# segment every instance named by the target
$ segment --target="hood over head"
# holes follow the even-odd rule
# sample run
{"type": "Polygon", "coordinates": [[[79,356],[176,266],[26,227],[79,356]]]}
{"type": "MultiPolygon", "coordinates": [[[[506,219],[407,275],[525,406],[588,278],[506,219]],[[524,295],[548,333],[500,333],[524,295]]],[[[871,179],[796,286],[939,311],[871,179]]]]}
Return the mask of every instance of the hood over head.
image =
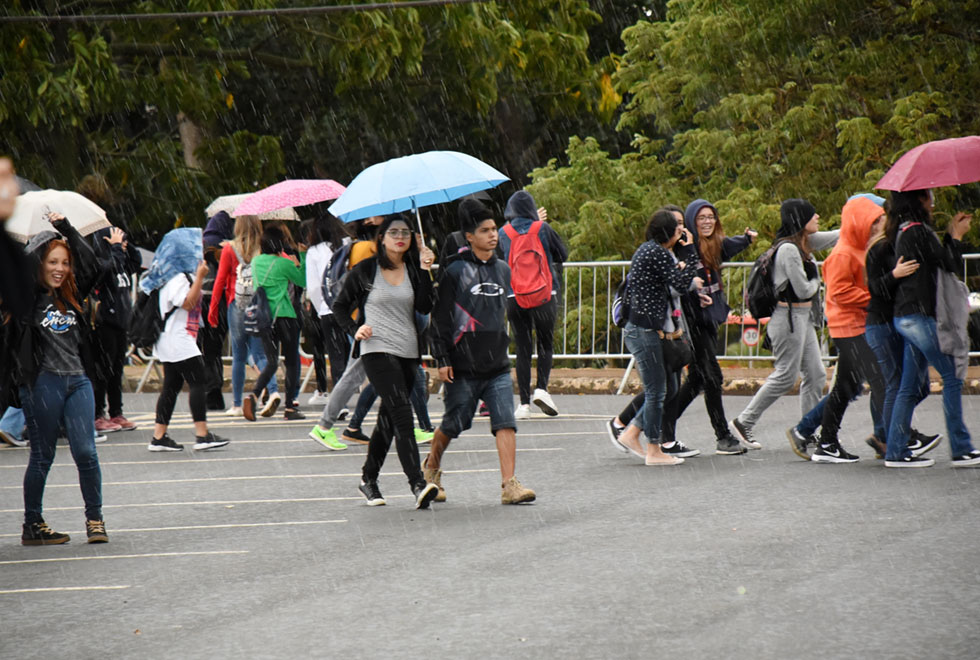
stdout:
{"type": "Polygon", "coordinates": [[[510,221],[519,218],[524,218],[532,220],[537,220],[537,206],[532,196],[523,189],[514,193],[509,199],[506,206],[504,215],[506,220],[510,221]]]}
{"type": "Polygon", "coordinates": [[[226,211],[220,211],[209,219],[203,233],[203,245],[206,247],[218,246],[224,241],[232,239],[234,234],[234,221],[226,211]]]}
{"type": "Polygon", "coordinates": [[[854,248],[864,251],[867,247],[870,236],[871,228],[875,220],[884,213],[883,208],[864,196],[854,196],[843,206],[840,236],[840,242],[854,248]]]}
{"type": "Polygon", "coordinates": [[[178,228],[170,231],[164,236],[157,249],[150,267],[141,282],[140,287],[146,294],[163,286],[175,276],[181,273],[193,275],[199,263],[203,258],[203,251],[202,230],[198,228],[178,228]]]}
{"type": "Polygon", "coordinates": [[[719,214],[713,204],[703,199],[696,199],[687,206],[684,212],[684,219],[686,228],[690,231],[693,237],[696,246],[700,238],[697,228],[697,224],[695,219],[699,211],[705,207],[711,208],[717,219],[719,214]]]}
{"type": "Polygon", "coordinates": [[[808,200],[797,198],[792,198],[784,201],[781,206],[780,210],[781,220],[781,226],[777,233],[777,238],[787,238],[795,235],[801,231],[804,227],[816,213],[816,210],[808,200]]]}

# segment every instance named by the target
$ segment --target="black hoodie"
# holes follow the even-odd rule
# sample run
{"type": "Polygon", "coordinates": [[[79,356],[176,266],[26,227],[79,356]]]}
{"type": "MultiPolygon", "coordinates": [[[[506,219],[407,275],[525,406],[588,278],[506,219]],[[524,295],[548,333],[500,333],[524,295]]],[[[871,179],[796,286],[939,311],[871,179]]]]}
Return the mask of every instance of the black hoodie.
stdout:
{"type": "Polygon", "coordinates": [[[493,254],[488,261],[479,260],[471,250],[465,250],[447,266],[440,280],[438,297],[432,318],[432,354],[440,367],[452,366],[455,376],[489,378],[510,371],[508,351],[510,340],[508,335],[506,315],[506,301],[510,293],[510,268],[493,254]]]}
{"type": "Polygon", "coordinates": [[[138,273],[141,266],[141,257],[136,247],[130,242],[125,250],[121,243],[111,244],[104,239],[110,235],[110,229],[102,229],[92,235],[92,245],[97,256],[110,264],[110,268],[94,292],[99,304],[97,325],[103,324],[124,330],[128,328],[132,309],[132,276],[138,273]]]}

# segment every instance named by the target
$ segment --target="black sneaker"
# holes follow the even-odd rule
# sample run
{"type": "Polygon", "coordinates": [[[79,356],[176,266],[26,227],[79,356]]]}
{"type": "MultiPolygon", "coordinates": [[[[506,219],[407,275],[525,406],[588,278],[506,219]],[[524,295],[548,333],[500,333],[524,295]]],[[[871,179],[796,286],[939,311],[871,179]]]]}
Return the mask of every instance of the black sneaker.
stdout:
{"type": "Polygon", "coordinates": [[[924,434],[912,428],[908,445],[908,449],[912,452],[913,456],[920,456],[935,448],[940,442],[943,434],[929,435],[924,434]]]}
{"type": "Polygon", "coordinates": [[[366,482],[362,481],[359,486],[359,489],[366,498],[368,506],[382,506],[387,504],[383,497],[376,481],[366,482]]]}
{"type": "Polygon", "coordinates": [[[746,447],[752,449],[761,449],[762,445],[753,439],[752,429],[744,424],[736,417],[729,424],[729,429],[735,438],[736,438],[746,447]]]}
{"type": "Polygon", "coordinates": [[[196,450],[209,450],[225,446],[229,444],[230,440],[220,437],[209,431],[207,436],[201,437],[200,436],[196,437],[196,442],[193,448],[196,450]]]}
{"type": "Polygon", "coordinates": [[[830,444],[820,444],[814,452],[810,459],[812,462],[835,463],[852,463],[858,461],[859,457],[849,453],[841,447],[837,441],[830,444]]]}
{"type": "Polygon", "coordinates": [[[183,445],[177,443],[170,438],[166,433],[161,439],[153,438],[147,449],[151,452],[178,452],[183,450],[183,445]]]}
{"type": "Polygon", "coordinates": [[[805,436],[800,432],[797,425],[786,430],[786,436],[790,443],[791,448],[796,455],[805,460],[811,460],[808,450],[808,446],[813,445],[817,445],[817,440],[813,435],[805,436]]]}
{"type": "Polygon", "coordinates": [[[723,455],[738,455],[746,453],[748,450],[743,446],[739,442],[735,437],[730,434],[726,434],[723,438],[717,440],[716,454],[723,455]]]}
{"type": "Polygon", "coordinates": [[[606,428],[608,436],[614,447],[619,451],[627,454],[629,451],[628,447],[623,444],[619,441],[619,437],[625,429],[625,427],[617,427],[614,423],[614,419],[611,419],[606,422],[606,428]]]}
{"type": "Polygon", "coordinates": [[[350,410],[348,408],[344,408],[337,414],[337,421],[345,421],[350,414],[350,410]]]}
{"type": "Polygon", "coordinates": [[[898,460],[884,460],[885,467],[892,468],[917,468],[934,466],[935,462],[933,459],[924,457],[917,457],[909,455],[898,460]]]}
{"type": "Polygon", "coordinates": [[[972,450],[969,454],[953,457],[952,462],[952,467],[972,467],[980,465],[980,450],[972,450]]]}
{"type": "Polygon", "coordinates": [[[346,441],[361,444],[369,444],[370,440],[370,437],[361,432],[360,429],[355,429],[347,428],[342,434],[342,439],[346,441]]]}
{"type": "Polygon", "coordinates": [[[693,449],[686,446],[681,442],[675,440],[672,445],[668,447],[666,444],[661,445],[662,451],[666,454],[677,457],[684,458],[696,456],[702,452],[698,449],[693,449]]]}
{"type": "Polygon", "coordinates": [[[877,438],[874,434],[865,439],[866,444],[874,450],[876,459],[881,459],[885,457],[886,453],[886,443],[877,438]]]}
{"type": "Polygon", "coordinates": [[[416,498],[416,509],[427,509],[432,500],[438,495],[438,487],[435,483],[421,482],[411,489],[416,498]]]}
{"type": "Polygon", "coordinates": [[[301,420],[306,419],[305,414],[295,409],[289,409],[287,408],[284,413],[284,419],[288,421],[293,420],[301,420]]]}
{"type": "Polygon", "coordinates": [[[94,543],[105,543],[109,541],[105,528],[104,520],[87,520],[86,522],[87,542],[91,544],[94,543]]]}
{"type": "Polygon", "coordinates": [[[22,545],[28,546],[64,544],[70,540],[70,535],[55,532],[49,528],[43,520],[40,522],[28,524],[23,524],[22,541],[22,545]]]}

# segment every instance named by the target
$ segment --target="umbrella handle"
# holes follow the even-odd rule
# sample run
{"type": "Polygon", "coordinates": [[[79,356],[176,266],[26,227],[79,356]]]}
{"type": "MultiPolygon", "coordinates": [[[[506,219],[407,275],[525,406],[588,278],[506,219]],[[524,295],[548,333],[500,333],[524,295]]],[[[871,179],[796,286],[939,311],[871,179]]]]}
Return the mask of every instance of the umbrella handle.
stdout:
{"type": "Polygon", "coordinates": [[[415,205],[413,201],[413,209],[415,212],[417,220],[419,234],[421,239],[422,244],[424,245],[424,235],[422,227],[419,209],[415,205]]]}

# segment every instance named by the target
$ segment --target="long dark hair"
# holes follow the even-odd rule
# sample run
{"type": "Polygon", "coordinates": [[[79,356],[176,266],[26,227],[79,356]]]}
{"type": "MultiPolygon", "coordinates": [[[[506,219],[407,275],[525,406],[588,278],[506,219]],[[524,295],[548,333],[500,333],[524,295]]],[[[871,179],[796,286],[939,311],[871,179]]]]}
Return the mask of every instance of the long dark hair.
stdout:
{"type": "Polygon", "coordinates": [[[311,221],[310,234],[309,232],[308,242],[311,247],[321,243],[328,243],[332,250],[337,250],[343,244],[343,240],[349,236],[344,223],[328,212],[323,212],[311,221]]]}
{"type": "Polygon", "coordinates": [[[350,222],[352,232],[357,241],[374,241],[378,233],[378,225],[372,225],[367,223],[365,219],[350,222]]]}
{"type": "Polygon", "coordinates": [[[416,234],[412,228],[412,219],[405,214],[401,213],[386,217],[379,227],[376,238],[377,257],[379,266],[383,269],[388,270],[392,270],[396,268],[395,264],[388,256],[384,244],[384,236],[387,231],[394,222],[400,221],[406,224],[410,232],[410,240],[408,249],[405,254],[403,259],[407,268],[412,264],[418,265],[419,255],[416,234]]]}
{"type": "Polygon", "coordinates": [[[676,231],[678,223],[672,211],[666,208],[661,208],[654,212],[648,223],[645,236],[647,241],[656,241],[659,245],[668,242],[673,236],[676,231]]]}
{"type": "Polygon", "coordinates": [[[40,265],[39,280],[44,288],[46,288],[54,300],[55,305],[62,314],[66,312],[66,302],[72,306],[76,311],[81,312],[81,306],[77,300],[78,290],[73,271],[73,255],[66,241],[59,239],[53,239],[45,245],[40,265]],[[64,248],[68,254],[69,270],[61,285],[56,289],[48,289],[47,285],[44,280],[44,270],[46,261],[52,251],[59,247],[64,248]]]}
{"type": "Polygon", "coordinates": [[[893,243],[896,239],[898,230],[904,222],[921,222],[932,227],[932,215],[930,209],[923,202],[929,199],[929,189],[902,191],[893,191],[890,196],[891,197],[887,212],[888,220],[886,224],[886,238],[893,243]]]}
{"type": "Polygon", "coordinates": [[[262,254],[268,254],[277,255],[287,250],[288,244],[286,236],[281,227],[274,224],[271,224],[264,227],[260,242],[260,250],[262,254]]]}

